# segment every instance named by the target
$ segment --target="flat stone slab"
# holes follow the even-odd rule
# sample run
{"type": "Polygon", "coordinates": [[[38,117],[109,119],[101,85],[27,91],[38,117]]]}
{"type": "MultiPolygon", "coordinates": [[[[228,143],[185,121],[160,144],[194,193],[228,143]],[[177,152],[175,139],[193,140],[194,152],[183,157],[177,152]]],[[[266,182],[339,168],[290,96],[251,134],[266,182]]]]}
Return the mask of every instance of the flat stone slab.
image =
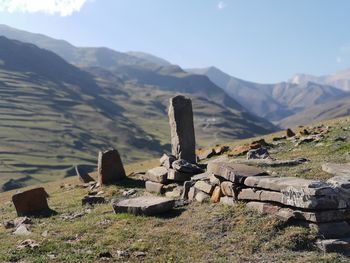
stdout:
{"type": "Polygon", "coordinates": [[[282,220],[287,221],[291,219],[306,221],[316,223],[338,222],[350,219],[350,209],[324,210],[326,211],[305,211],[298,209],[294,209],[280,205],[264,202],[260,202],[252,201],[247,203],[247,207],[260,213],[267,214],[271,214],[282,220]]]}
{"type": "Polygon", "coordinates": [[[345,253],[349,253],[350,249],[350,238],[344,238],[340,239],[332,239],[318,240],[316,243],[317,247],[321,250],[328,253],[330,252],[345,253]]]}
{"type": "Polygon", "coordinates": [[[349,176],[350,178],[350,164],[339,164],[331,163],[327,163],[322,165],[322,170],[328,173],[338,176],[349,176]]]}
{"type": "Polygon", "coordinates": [[[117,201],[112,204],[113,208],[116,213],[130,213],[136,215],[142,215],[151,216],[161,214],[166,212],[172,209],[175,204],[175,200],[163,197],[151,196],[144,196],[140,197],[118,201],[117,201]]]}
{"type": "Polygon", "coordinates": [[[293,166],[302,164],[308,161],[308,160],[304,158],[300,158],[285,160],[278,160],[270,158],[266,158],[268,159],[249,159],[245,160],[239,159],[232,159],[231,163],[232,162],[250,165],[255,165],[261,167],[276,167],[293,166]]]}
{"type": "Polygon", "coordinates": [[[51,211],[48,205],[47,200],[48,195],[46,192],[44,188],[40,187],[41,188],[37,188],[29,190],[16,194],[12,196],[12,200],[16,209],[18,217],[23,216],[36,214],[49,212],[51,211]]]}
{"type": "Polygon", "coordinates": [[[233,163],[229,161],[225,161],[222,159],[218,159],[208,163],[207,170],[207,172],[223,178],[232,182],[237,183],[243,183],[247,177],[252,177],[265,175],[268,174],[264,171],[256,167],[250,166],[243,164],[233,163]]]}

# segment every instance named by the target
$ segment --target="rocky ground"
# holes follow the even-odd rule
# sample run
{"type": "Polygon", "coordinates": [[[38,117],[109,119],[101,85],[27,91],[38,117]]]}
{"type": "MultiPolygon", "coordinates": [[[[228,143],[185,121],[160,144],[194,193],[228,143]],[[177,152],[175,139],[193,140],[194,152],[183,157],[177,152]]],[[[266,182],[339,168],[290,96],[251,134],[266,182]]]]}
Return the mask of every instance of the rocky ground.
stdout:
{"type": "MultiPolygon", "coordinates": [[[[233,207],[207,202],[202,203],[194,202],[188,205],[178,205],[173,211],[162,216],[152,217],[136,216],[124,213],[115,214],[112,208],[111,201],[127,195],[138,196],[145,194],[144,182],[134,175],[119,185],[93,189],[83,186],[75,176],[62,181],[43,185],[49,194],[49,206],[58,213],[46,218],[32,218],[22,222],[8,221],[16,218],[16,212],[10,198],[15,192],[0,193],[0,262],[96,262],[108,260],[114,262],[261,262],[350,262],[345,256],[333,253],[325,254],[317,249],[314,243],[317,234],[304,227],[290,225],[270,215],[261,215],[247,208],[243,202],[239,202],[233,207]],[[82,198],[88,194],[98,194],[106,199],[107,203],[94,205],[82,205],[82,198]],[[18,229],[10,223],[22,225],[18,229]]],[[[278,167],[262,166],[263,169],[273,175],[290,176],[313,179],[325,180],[333,176],[322,170],[322,163],[346,163],[350,161],[350,118],[343,118],[323,123],[322,129],[327,129],[327,133],[322,136],[304,135],[295,140],[282,138],[285,132],[262,137],[268,143],[274,145],[269,150],[270,157],[280,160],[287,160],[306,157],[309,161],[299,165],[278,167]]],[[[259,138],[229,143],[230,150],[222,155],[245,160],[247,155],[233,156],[259,138]]],[[[160,164],[158,159],[125,167],[127,174],[139,171],[145,171],[160,164]]],[[[315,131],[320,128],[308,128],[315,131]]]]}

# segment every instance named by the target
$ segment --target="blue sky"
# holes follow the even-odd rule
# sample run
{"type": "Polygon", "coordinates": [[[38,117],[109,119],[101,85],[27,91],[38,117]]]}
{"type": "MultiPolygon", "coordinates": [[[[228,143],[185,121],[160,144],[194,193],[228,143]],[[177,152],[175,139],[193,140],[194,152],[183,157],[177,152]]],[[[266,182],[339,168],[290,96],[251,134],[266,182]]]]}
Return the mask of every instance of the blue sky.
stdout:
{"type": "Polygon", "coordinates": [[[333,73],[350,67],[350,0],[170,0],[62,0],[63,4],[55,7],[53,0],[0,0],[0,23],[66,40],[78,46],[106,46],[119,51],[143,51],[159,56],[183,67],[204,67],[213,65],[234,76],[248,80],[267,83],[287,80],[295,73],[307,73],[319,75],[333,73]]]}

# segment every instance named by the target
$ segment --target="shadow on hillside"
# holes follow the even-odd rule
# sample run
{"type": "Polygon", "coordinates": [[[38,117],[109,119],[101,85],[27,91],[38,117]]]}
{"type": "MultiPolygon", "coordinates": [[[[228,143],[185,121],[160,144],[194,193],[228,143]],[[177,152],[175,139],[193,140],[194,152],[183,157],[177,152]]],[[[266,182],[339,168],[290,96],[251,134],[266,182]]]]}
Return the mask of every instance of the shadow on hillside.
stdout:
{"type": "Polygon", "coordinates": [[[122,186],[128,188],[133,188],[144,189],[145,187],[145,181],[142,180],[137,178],[127,177],[127,178],[121,181],[116,184],[118,186],[122,186]]]}
{"type": "Polygon", "coordinates": [[[179,208],[176,208],[169,211],[169,212],[157,215],[155,217],[163,219],[172,219],[180,216],[186,209],[183,207],[179,208]]]}

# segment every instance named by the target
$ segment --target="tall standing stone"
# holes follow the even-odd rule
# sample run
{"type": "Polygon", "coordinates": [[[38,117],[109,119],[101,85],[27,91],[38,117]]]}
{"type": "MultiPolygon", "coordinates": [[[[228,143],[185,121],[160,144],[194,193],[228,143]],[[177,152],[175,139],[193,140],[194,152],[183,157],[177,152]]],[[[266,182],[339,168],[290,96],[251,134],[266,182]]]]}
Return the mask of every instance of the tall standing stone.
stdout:
{"type": "Polygon", "coordinates": [[[193,116],[192,103],[190,99],[180,95],[170,99],[169,113],[168,111],[171,134],[172,154],[178,159],[183,159],[191,163],[196,163],[195,142],[195,134],[194,129],[193,116]]]}
{"type": "Polygon", "coordinates": [[[98,159],[98,180],[101,185],[104,184],[112,184],[117,182],[120,180],[124,179],[126,176],[124,168],[119,153],[116,149],[112,149],[114,150],[110,150],[103,152],[99,152],[98,159]]]}

